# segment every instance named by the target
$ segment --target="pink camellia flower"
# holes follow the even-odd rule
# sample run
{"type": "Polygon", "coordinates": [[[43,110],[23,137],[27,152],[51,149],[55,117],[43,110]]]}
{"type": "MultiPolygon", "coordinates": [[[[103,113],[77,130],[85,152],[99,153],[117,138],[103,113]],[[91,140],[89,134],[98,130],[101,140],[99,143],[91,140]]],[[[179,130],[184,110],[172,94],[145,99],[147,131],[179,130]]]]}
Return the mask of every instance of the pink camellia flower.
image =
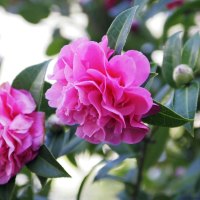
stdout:
{"type": "Polygon", "coordinates": [[[152,107],[153,103],[151,95],[148,91],[140,86],[145,82],[149,75],[150,71],[150,64],[146,57],[140,52],[133,50],[128,51],[121,55],[116,55],[112,57],[114,51],[108,47],[108,39],[105,35],[100,43],[84,39],[80,39],[75,41],[70,44],[63,47],[59,55],[53,74],[50,78],[56,81],[46,93],[46,97],[49,101],[49,105],[57,109],[56,114],[62,123],[69,125],[73,125],[78,124],[76,135],[90,142],[94,143],[107,142],[113,144],[118,144],[122,142],[131,144],[140,142],[148,132],[148,127],[140,119],[149,112],[152,107]]]}
{"type": "Polygon", "coordinates": [[[173,0],[173,1],[167,4],[166,6],[168,10],[171,10],[181,6],[184,4],[184,0],[173,0]]]}
{"type": "Polygon", "coordinates": [[[4,184],[8,182],[12,177],[16,175],[25,164],[35,158],[41,145],[43,144],[44,134],[44,113],[40,112],[35,112],[36,105],[30,93],[24,90],[18,90],[11,87],[8,83],[5,83],[0,86],[0,184],[4,184]]]}

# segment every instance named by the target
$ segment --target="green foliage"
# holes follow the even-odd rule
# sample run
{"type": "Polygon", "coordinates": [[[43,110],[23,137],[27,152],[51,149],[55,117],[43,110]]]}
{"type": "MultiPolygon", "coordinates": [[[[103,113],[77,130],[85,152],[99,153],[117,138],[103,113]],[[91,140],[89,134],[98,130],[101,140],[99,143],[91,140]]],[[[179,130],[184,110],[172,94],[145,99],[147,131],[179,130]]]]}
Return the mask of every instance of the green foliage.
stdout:
{"type": "MultiPolygon", "coordinates": [[[[197,109],[198,98],[199,94],[199,83],[197,82],[192,82],[189,86],[183,87],[175,90],[173,100],[173,105],[172,105],[175,111],[186,118],[190,119],[194,119],[195,114],[197,109]]],[[[193,136],[194,136],[193,123],[193,121],[186,123],[184,126],[189,133],[193,136]]]]}
{"type": "Polygon", "coordinates": [[[113,49],[115,50],[115,54],[120,54],[123,49],[124,46],[132,25],[135,14],[137,7],[138,6],[135,6],[123,12],[117,17],[115,19],[108,30],[107,34],[109,41],[109,46],[113,49]]]}
{"type": "Polygon", "coordinates": [[[163,35],[163,39],[165,40],[167,36],[167,32],[169,29],[171,27],[175,25],[181,23],[184,27],[187,34],[187,32],[189,27],[195,24],[194,23],[195,12],[198,12],[200,7],[200,2],[197,0],[195,1],[190,1],[186,2],[180,7],[171,14],[167,19],[164,25],[163,35]]]}
{"type": "Polygon", "coordinates": [[[11,179],[8,183],[4,185],[0,185],[0,200],[11,200],[13,196],[15,185],[15,177],[11,179]]]}
{"type": "Polygon", "coordinates": [[[62,36],[60,32],[60,29],[55,29],[53,35],[53,37],[51,42],[48,46],[46,50],[46,54],[49,56],[52,56],[58,53],[59,53],[60,49],[65,45],[66,45],[71,41],[67,39],[62,36]]]}
{"type": "Polygon", "coordinates": [[[47,68],[49,63],[49,61],[47,61],[40,64],[29,67],[24,70],[19,74],[17,76],[14,80],[12,86],[17,89],[24,89],[30,92],[32,95],[37,105],[37,110],[40,111],[40,109],[43,93],[44,84],[44,80],[46,73],[47,68]]]}
{"type": "Polygon", "coordinates": [[[180,33],[175,33],[177,34],[172,35],[167,41],[165,45],[164,52],[163,62],[162,71],[163,76],[168,84],[173,87],[176,87],[176,85],[173,79],[173,74],[174,68],[180,64],[181,64],[181,50],[182,44],[180,36],[180,33]]]}
{"type": "Polygon", "coordinates": [[[28,21],[35,24],[36,23],[40,22],[41,19],[48,17],[48,16],[50,13],[50,5],[45,3],[45,1],[26,1],[23,5],[19,11],[19,14],[23,17],[28,21]]]}
{"type": "Polygon", "coordinates": [[[43,86],[43,90],[41,91],[42,93],[41,92],[42,97],[40,105],[40,111],[45,112],[46,119],[47,118],[51,116],[51,115],[55,113],[55,109],[49,106],[48,103],[47,99],[45,98],[45,94],[47,90],[51,87],[51,84],[45,81],[43,86]]]}
{"type": "Polygon", "coordinates": [[[199,55],[200,43],[200,37],[199,33],[197,33],[189,39],[185,44],[183,48],[182,57],[182,63],[186,64],[193,69],[196,67],[197,61],[199,55]]]}
{"type": "Polygon", "coordinates": [[[153,137],[152,135],[150,143],[151,142],[147,147],[147,153],[145,157],[144,166],[145,169],[147,169],[152,166],[155,165],[163,152],[165,148],[167,141],[169,137],[169,128],[163,127],[155,127],[157,128],[153,129],[152,130],[153,137]]]}
{"type": "Polygon", "coordinates": [[[122,163],[125,159],[129,158],[131,158],[129,157],[133,155],[120,155],[117,159],[110,161],[107,162],[104,167],[103,167],[98,171],[97,175],[96,175],[94,180],[97,181],[103,178],[108,178],[116,180],[118,180],[118,178],[114,176],[108,174],[109,171],[117,166],[122,163]]]}
{"type": "Polygon", "coordinates": [[[143,117],[143,121],[152,125],[167,127],[176,127],[184,124],[189,121],[193,121],[192,120],[185,118],[178,114],[172,110],[161,104],[155,101],[156,104],[159,105],[160,109],[160,111],[156,114],[148,116],[144,118],[143,117]]]}
{"type": "Polygon", "coordinates": [[[40,149],[38,156],[32,161],[27,164],[27,167],[33,172],[40,176],[49,178],[64,177],[69,177],[69,175],[60,164],[56,161],[54,157],[49,151],[45,145],[43,145],[40,149]]]}

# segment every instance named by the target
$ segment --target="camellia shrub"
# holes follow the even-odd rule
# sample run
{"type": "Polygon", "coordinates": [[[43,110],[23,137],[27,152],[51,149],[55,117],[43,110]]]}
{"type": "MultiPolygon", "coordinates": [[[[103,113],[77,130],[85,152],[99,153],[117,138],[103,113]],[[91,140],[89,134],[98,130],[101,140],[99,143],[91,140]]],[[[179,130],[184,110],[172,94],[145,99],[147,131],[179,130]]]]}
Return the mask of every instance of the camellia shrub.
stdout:
{"type": "MultiPolygon", "coordinates": [[[[200,36],[198,31],[189,36],[189,24],[185,25],[185,32],[176,32],[167,38],[167,31],[173,25],[182,21],[185,15],[195,17],[196,8],[200,7],[199,1],[168,1],[155,2],[149,1],[135,1],[133,6],[131,1],[96,1],[100,9],[105,7],[108,19],[105,24],[99,23],[99,31],[94,37],[94,19],[91,19],[88,31],[93,39],[82,38],[65,45],[60,50],[52,74],[48,74],[48,78],[53,84],[45,81],[46,72],[50,61],[29,67],[19,73],[11,84],[7,82],[0,84],[0,200],[25,199],[48,199],[52,178],[66,177],[70,179],[70,175],[56,159],[64,155],[76,166],[75,156],[81,152],[89,151],[91,155],[97,154],[103,159],[89,173],[83,180],[77,194],[77,200],[81,200],[84,187],[91,176],[94,182],[104,179],[122,183],[124,188],[120,193],[116,193],[116,199],[127,200],[165,200],[200,199],[200,150],[199,141],[200,135],[199,116],[200,102],[199,104],[200,64],[199,54],[200,46],[200,36]],[[163,34],[159,41],[143,32],[145,36],[134,44],[134,36],[141,38],[140,32],[146,30],[145,21],[154,15],[155,8],[159,9],[156,13],[164,10],[171,13],[165,22],[163,34]],[[151,43],[151,47],[158,49],[164,45],[162,66],[152,62],[151,51],[144,51],[144,43],[151,43]],[[20,172],[28,177],[28,184],[17,185],[16,178],[20,172]],[[114,15],[116,7],[123,4],[129,7],[114,15]],[[136,164],[127,167],[124,163],[128,160],[134,160],[136,164]],[[36,190],[34,184],[35,179],[40,182],[41,188],[36,190]],[[104,30],[108,21],[112,21],[114,17],[113,22],[104,30]],[[118,156],[111,160],[113,154],[118,156]],[[132,28],[137,24],[137,30],[132,28]],[[155,178],[157,173],[160,178],[155,178]],[[137,49],[130,48],[131,45],[137,49]],[[50,119],[55,116],[55,120],[50,119]]],[[[81,2],[84,11],[90,16],[93,11],[88,7],[94,4],[94,2],[81,2]]]]}

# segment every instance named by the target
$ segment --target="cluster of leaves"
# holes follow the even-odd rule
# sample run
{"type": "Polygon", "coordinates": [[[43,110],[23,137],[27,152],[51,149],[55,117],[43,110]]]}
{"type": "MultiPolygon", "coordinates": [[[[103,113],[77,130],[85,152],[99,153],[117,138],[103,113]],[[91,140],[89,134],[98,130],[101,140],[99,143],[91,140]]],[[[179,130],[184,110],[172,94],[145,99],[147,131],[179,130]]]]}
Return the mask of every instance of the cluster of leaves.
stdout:
{"type": "MultiPolygon", "coordinates": [[[[151,133],[142,143],[134,145],[122,144],[117,146],[107,145],[107,153],[102,150],[103,145],[92,145],[78,138],[74,134],[76,127],[62,127],[52,123],[46,127],[46,136],[45,143],[41,148],[38,157],[27,165],[21,172],[29,180],[24,184],[20,185],[13,179],[6,185],[0,187],[0,199],[32,199],[47,199],[51,186],[51,178],[62,177],[69,177],[69,175],[55,159],[65,155],[75,167],[76,165],[75,155],[86,150],[93,154],[98,154],[102,157],[102,161],[94,167],[82,181],[77,196],[77,200],[81,200],[83,190],[88,183],[92,184],[89,179],[92,175],[94,182],[106,179],[119,182],[124,185],[124,190],[118,194],[118,198],[122,200],[137,199],[146,200],[172,199],[176,200],[200,198],[200,173],[199,168],[200,164],[199,147],[200,127],[194,128],[194,114],[199,111],[199,86],[200,82],[199,73],[200,61],[199,63],[200,37],[198,32],[188,39],[190,28],[194,23],[194,19],[200,6],[199,1],[188,1],[181,7],[171,12],[164,25],[163,35],[158,40],[152,36],[146,26],[146,21],[159,12],[166,11],[166,4],[172,0],[162,0],[157,2],[146,0],[134,1],[135,7],[130,8],[118,15],[110,26],[113,17],[123,10],[131,4],[127,0],[125,5],[122,0],[110,11],[104,9],[104,4],[102,0],[96,0],[86,4],[82,4],[83,10],[89,15],[89,22],[88,31],[92,39],[99,40],[107,32],[110,47],[114,49],[116,54],[120,54],[123,49],[141,49],[149,58],[154,49],[159,49],[165,40],[164,56],[162,66],[156,66],[152,65],[151,76],[144,86],[152,92],[155,101],[160,107],[160,113],[144,118],[143,121],[151,125],[151,133]],[[194,74],[194,79],[186,85],[177,86],[173,78],[173,71],[179,64],[187,64],[192,70],[194,74]],[[181,39],[181,33],[176,33],[167,39],[168,31],[171,27],[181,22],[184,26],[184,32],[181,39]],[[138,30],[129,34],[134,18],[140,22],[138,30]],[[39,180],[42,188],[35,190],[33,186],[34,180],[39,180]],[[103,163],[105,165],[94,175],[95,168],[103,163]],[[110,160],[110,155],[118,153],[117,159],[110,160]],[[152,48],[145,48],[147,41],[152,48]],[[174,130],[170,127],[179,127],[174,130]]],[[[53,114],[54,110],[48,107],[44,94],[51,85],[44,80],[49,61],[33,66],[21,72],[13,82],[13,87],[30,91],[37,103],[37,110],[45,112],[47,118],[53,114]]],[[[15,1],[12,5],[9,1],[3,0],[0,4],[10,11],[18,13],[30,22],[35,23],[48,16],[54,5],[58,6],[64,16],[69,14],[62,9],[70,7],[63,6],[67,1],[55,1],[51,0],[43,1],[15,1]],[[37,16],[34,14],[37,9],[37,16]]],[[[67,44],[68,40],[62,37],[59,29],[55,29],[53,40],[47,50],[47,55],[53,55],[57,53],[62,45],[67,44]]]]}

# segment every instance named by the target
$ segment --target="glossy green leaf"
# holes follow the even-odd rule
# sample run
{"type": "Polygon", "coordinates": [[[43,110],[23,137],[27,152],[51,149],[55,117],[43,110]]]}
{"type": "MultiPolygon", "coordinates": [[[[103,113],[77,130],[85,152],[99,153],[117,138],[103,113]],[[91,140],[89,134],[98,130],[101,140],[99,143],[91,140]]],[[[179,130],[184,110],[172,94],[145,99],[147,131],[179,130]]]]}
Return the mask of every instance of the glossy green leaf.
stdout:
{"type": "Polygon", "coordinates": [[[133,7],[132,7],[124,11],[115,18],[115,19],[109,28],[107,34],[109,42],[109,46],[113,49],[115,50],[115,54],[120,54],[123,49],[124,46],[131,28],[133,21],[137,8],[137,6],[133,7]]]}
{"type": "Polygon", "coordinates": [[[183,48],[182,57],[182,63],[186,64],[190,67],[194,69],[195,66],[197,62],[199,54],[200,46],[200,37],[199,33],[196,33],[195,35],[188,40],[185,44],[183,48]]]}
{"type": "Polygon", "coordinates": [[[47,183],[48,178],[40,176],[37,176],[42,188],[45,187],[45,186],[47,183]]]}
{"type": "Polygon", "coordinates": [[[40,149],[38,156],[32,161],[27,164],[27,166],[31,171],[35,173],[39,176],[50,178],[63,177],[68,177],[70,176],[64,169],[56,160],[44,144],[40,149]]]}
{"type": "Polygon", "coordinates": [[[169,128],[165,127],[158,127],[158,128],[154,130],[155,129],[151,130],[156,132],[152,132],[153,136],[151,139],[152,139],[152,143],[149,143],[148,147],[147,148],[147,152],[145,158],[144,165],[145,169],[147,169],[155,164],[158,160],[163,152],[164,149],[168,138],[169,136],[169,128]]]}
{"type": "Polygon", "coordinates": [[[105,164],[105,166],[100,169],[95,177],[94,181],[97,181],[103,178],[107,177],[110,170],[116,167],[120,164],[126,159],[131,157],[131,155],[120,155],[117,159],[109,161],[105,164]]]}
{"type": "Polygon", "coordinates": [[[46,112],[45,113],[46,118],[47,118],[53,114],[55,114],[55,108],[50,107],[48,104],[48,102],[45,96],[46,91],[51,87],[51,84],[45,81],[44,84],[42,94],[42,98],[40,106],[40,111],[46,112]]]}
{"type": "MultiPolygon", "coordinates": [[[[197,105],[199,93],[199,83],[195,81],[196,82],[193,82],[188,86],[182,88],[176,89],[174,93],[173,104],[173,109],[178,113],[186,118],[193,120],[197,109],[197,105]]],[[[185,124],[184,126],[188,132],[192,135],[194,134],[193,131],[193,121],[190,122],[185,124]]]]}
{"type": "Polygon", "coordinates": [[[20,89],[24,89],[30,91],[37,105],[37,110],[41,111],[40,110],[40,109],[43,93],[44,84],[44,80],[49,61],[47,61],[30,67],[29,67],[25,69],[19,74],[17,76],[14,80],[12,86],[15,88],[20,89]]]}
{"type": "Polygon", "coordinates": [[[169,127],[175,127],[180,126],[192,120],[185,118],[182,116],[178,114],[172,110],[161,104],[155,101],[155,103],[159,105],[160,109],[160,110],[157,114],[153,115],[151,115],[142,119],[142,121],[143,121],[149,124],[158,126],[169,127]]]}
{"type": "Polygon", "coordinates": [[[4,185],[0,185],[0,200],[11,200],[12,198],[15,186],[15,177],[11,179],[8,183],[4,185]]]}
{"type": "Polygon", "coordinates": [[[180,37],[180,33],[177,33],[173,35],[167,40],[164,50],[164,55],[163,60],[162,73],[164,78],[167,83],[173,87],[176,87],[176,85],[173,79],[173,71],[176,66],[180,64],[181,64],[181,55],[182,41],[180,37]]]}
{"type": "Polygon", "coordinates": [[[64,154],[60,153],[62,152],[62,148],[63,148],[68,145],[69,139],[69,133],[65,132],[65,130],[61,128],[63,127],[59,127],[57,128],[61,130],[54,131],[50,131],[50,132],[46,134],[46,144],[48,148],[51,152],[55,158],[57,158],[64,154]]]}
{"type": "Polygon", "coordinates": [[[49,44],[46,50],[46,54],[49,56],[51,56],[55,55],[60,52],[61,48],[65,45],[66,45],[71,41],[67,39],[62,37],[61,35],[58,36],[52,39],[51,43],[49,44]]]}

